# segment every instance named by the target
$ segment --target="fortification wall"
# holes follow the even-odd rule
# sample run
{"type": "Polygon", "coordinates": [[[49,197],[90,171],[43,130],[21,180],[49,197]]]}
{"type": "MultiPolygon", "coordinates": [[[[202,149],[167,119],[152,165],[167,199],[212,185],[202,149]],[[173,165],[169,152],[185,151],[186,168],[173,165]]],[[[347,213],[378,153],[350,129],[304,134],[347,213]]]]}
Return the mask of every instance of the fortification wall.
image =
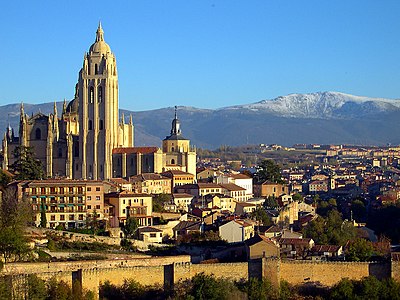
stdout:
{"type": "Polygon", "coordinates": [[[330,287],[345,277],[358,280],[369,275],[373,275],[380,279],[391,277],[391,270],[390,263],[358,262],[323,262],[301,261],[280,261],[279,271],[280,279],[287,281],[292,284],[301,284],[309,282],[317,282],[330,287]]]}
{"type": "Polygon", "coordinates": [[[209,275],[214,275],[217,277],[221,277],[233,280],[248,279],[248,262],[239,262],[237,263],[227,263],[205,264],[196,264],[186,263],[174,264],[174,270],[173,268],[174,276],[174,282],[178,282],[180,280],[190,279],[197,274],[202,273],[209,275]]]}
{"type": "Polygon", "coordinates": [[[76,271],[80,269],[102,269],[126,267],[147,266],[156,266],[172,264],[178,261],[181,262],[190,262],[190,256],[186,255],[180,255],[182,256],[164,257],[159,257],[141,256],[136,258],[121,260],[117,259],[101,260],[94,260],[70,262],[60,262],[38,263],[12,263],[6,264],[0,274],[4,275],[25,274],[39,274],[37,273],[76,271]]]}

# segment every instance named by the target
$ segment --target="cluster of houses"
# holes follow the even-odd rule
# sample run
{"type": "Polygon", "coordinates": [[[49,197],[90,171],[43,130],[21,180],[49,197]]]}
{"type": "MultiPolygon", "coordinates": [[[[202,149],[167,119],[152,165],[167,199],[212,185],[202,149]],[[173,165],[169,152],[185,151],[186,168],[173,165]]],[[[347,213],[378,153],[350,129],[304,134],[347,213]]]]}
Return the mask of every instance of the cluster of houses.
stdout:
{"type": "Polygon", "coordinates": [[[343,259],[343,250],[341,246],[325,245],[316,245],[313,240],[302,236],[301,229],[311,221],[318,217],[312,195],[319,194],[322,198],[337,197],[344,199],[352,199],[356,196],[367,196],[372,205],[380,205],[390,202],[396,202],[400,197],[400,172],[397,168],[398,160],[394,157],[378,157],[382,165],[377,166],[376,158],[336,156],[332,164],[328,162],[326,155],[321,157],[321,163],[282,170],[283,183],[262,182],[254,183],[253,178],[245,174],[232,171],[221,171],[217,168],[201,168],[197,170],[197,175],[179,170],[169,170],[162,173],[144,173],[125,178],[114,178],[106,181],[96,180],[76,180],[58,179],[23,181],[15,181],[9,184],[17,189],[19,197],[29,199],[34,212],[33,223],[37,226],[42,225],[44,213],[46,217],[46,228],[81,228],[86,226],[88,218],[98,220],[109,228],[120,229],[130,216],[138,220],[137,238],[150,243],[162,243],[173,240],[179,241],[192,234],[204,234],[208,231],[212,231],[231,245],[245,249],[247,257],[277,256],[295,259],[343,259]],[[265,226],[256,216],[257,210],[263,210],[273,225],[265,226]],[[153,210],[153,202],[161,195],[165,196],[161,209],[153,210]],[[275,206],[270,205],[267,199],[274,199],[275,206]],[[301,193],[304,197],[293,197],[301,193]]]}

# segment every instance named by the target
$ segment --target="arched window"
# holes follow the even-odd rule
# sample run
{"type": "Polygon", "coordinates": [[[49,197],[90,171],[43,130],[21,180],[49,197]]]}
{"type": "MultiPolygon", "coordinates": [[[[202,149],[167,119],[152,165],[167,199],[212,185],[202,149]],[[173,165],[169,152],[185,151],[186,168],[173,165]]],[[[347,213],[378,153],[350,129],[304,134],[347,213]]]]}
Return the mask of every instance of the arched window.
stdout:
{"type": "Polygon", "coordinates": [[[171,164],[174,165],[175,164],[175,160],[173,159],[171,159],[171,164]]]}
{"type": "Polygon", "coordinates": [[[172,146],[171,151],[174,152],[174,147],[173,148],[172,146]]]}
{"type": "Polygon", "coordinates": [[[102,87],[100,85],[98,88],[98,103],[101,103],[102,101],[102,93],[103,95],[102,91],[102,87]]]}
{"type": "Polygon", "coordinates": [[[92,130],[92,120],[89,120],[88,125],[88,130],[92,130]]]}
{"type": "Polygon", "coordinates": [[[95,64],[95,75],[99,74],[98,73],[98,66],[99,65],[95,64]]]}
{"type": "Polygon", "coordinates": [[[92,87],[90,87],[89,92],[89,102],[92,103],[93,103],[94,97],[94,88],[92,87]]]}
{"type": "Polygon", "coordinates": [[[100,120],[99,125],[99,130],[103,130],[103,120],[100,120]]]}
{"type": "Polygon", "coordinates": [[[41,138],[41,132],[40,128],[37,128],[35,132],[35,138],[36,140],[40,140],[41,138]]]}

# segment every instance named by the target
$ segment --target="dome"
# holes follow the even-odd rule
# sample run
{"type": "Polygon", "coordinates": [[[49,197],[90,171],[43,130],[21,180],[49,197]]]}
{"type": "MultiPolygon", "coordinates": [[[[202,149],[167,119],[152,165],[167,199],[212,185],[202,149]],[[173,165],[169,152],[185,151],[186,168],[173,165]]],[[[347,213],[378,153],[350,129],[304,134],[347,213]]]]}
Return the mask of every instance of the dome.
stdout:
{"type": "Polygon", "coordinates": [[[111,50],[110,47],[106,42],[102,41],[98,41],[91,45],[89,52],[101,53],[105,53],[109,52],[110,54],[111,50]]]}
{"type": "Polygon", "coordinates": [[[79,107],[79,100],[76,98],[74,99],[70,102],[69,103],[66,109],[66,112],[69,113],[78,113],[79,107]]]}
{"type": "Polygon", "coordinates": [[[96,32],[96,40],[94,44],[92,44],[89,50],[89,52],[102,53],[109,53],[111,52],[111,48],[110,47],[104,40],[104,33],[101,26],[101,23],[99,23],[99,26],[96,32]]]}

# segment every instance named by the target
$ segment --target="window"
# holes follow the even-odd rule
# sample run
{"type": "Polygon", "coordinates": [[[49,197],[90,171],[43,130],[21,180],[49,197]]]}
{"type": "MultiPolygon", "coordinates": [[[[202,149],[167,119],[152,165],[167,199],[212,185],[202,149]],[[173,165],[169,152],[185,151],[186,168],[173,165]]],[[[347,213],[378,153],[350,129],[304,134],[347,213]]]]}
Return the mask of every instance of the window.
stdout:
{"type": "Polygon", "coordinates": [[[58,148],[58,157],[61,158],[62,156],[62,148],[58,148]]]}
{"type": "Polygon", "coordinates": [[[87,205],[87,209],[91,209],[91,205],[87,205]]]}
{"type": "Polygon", "coordinates": [[[50,217],[51,221],[55,221],[55,215],[51,215],[50,217]]]}
{"type": "Polygon", "coordinates": [[[65,220],[65,215],[60,215],[60,220],[63,221],[65,220]]]}
{"type": "Polygon", "coordinates": [[[79,214],[78,217],[79,220],[83,220],[83,214],[79,214]]]}
{"type": "Polygon", "coordinates": [[[96,196],[96,201],[100,201],[100,196],[96,196]]]}
{"type": "Polygon", "coordinates": [[[96,209],[100,209],[100,205],[96,205],[96,209]]]}
{"type": "Polygon", "coordinates": [[[99,130],[103,130],[103,120],[100,120],[99,125],[99,130]]]}
{"type": "Polygon", "coordinates": [[[89,102],[92,103],[93,103],[94,95],[94,88],[92,87],[90,87],[89,92],[89,102]]]}
{"type": "Polygon", "coordinates": [[[87,191],[91,191],[91,187],[87,187],[87,191]]]}
{"type": "Polygon", "coordinates": [[[91,201],[91,196],[87,196],[87,201],[91,201]]]}
{"type": "Polygon", "coordinates": [[[102,101],[102,88],[100,85],[98,88],[98,103],[101,103],[102,101]]]}
{"type": "Polygon", "coordinates": [[[100,187],[96,187],[96,191],[100,191],[100,187]]]}
{"type": "Polygon", "coordinates": [[[132,157],[130,160],[130,165],[133,166],[134,164],[134,159],[132,157]]]}
{"type": "Polygon", "coordinates": [[[150,233],[150,237],[152,238],[156,238],[156,233],[150,233]]]}
{"type": "Polygon", "coordinates": [[[36,140],[40,140],[41,138],[41,132],[40,128],[37,128],[35,132],[35,138],[36,140]]]}
{"type": "Polygon", "coordinates": [[[126,210],[124,209],[123,209],[122,212],[124,215],[126,210]]]}
{"type": "Polygon", "coordinates": [[[75,219],[74,216],[75,215],[69,215],[69,220],[72,221],[75,219]]]}
{"type": "Polygon", "coordinates": [[[92,130],[92,120],[89,120],[88,123],[88,130],[92,130]]]}
{"type": "Polygon", "coordinates": [[[171,159],[171,163],[172,165],[175,164],[175,160],[173,159],[171,159]]]}
{"type": "Polygon", "coordinates": [[[99,74],[98,73],[98,66],[99,65],[95,64],[95,75],[99,74]]]}

